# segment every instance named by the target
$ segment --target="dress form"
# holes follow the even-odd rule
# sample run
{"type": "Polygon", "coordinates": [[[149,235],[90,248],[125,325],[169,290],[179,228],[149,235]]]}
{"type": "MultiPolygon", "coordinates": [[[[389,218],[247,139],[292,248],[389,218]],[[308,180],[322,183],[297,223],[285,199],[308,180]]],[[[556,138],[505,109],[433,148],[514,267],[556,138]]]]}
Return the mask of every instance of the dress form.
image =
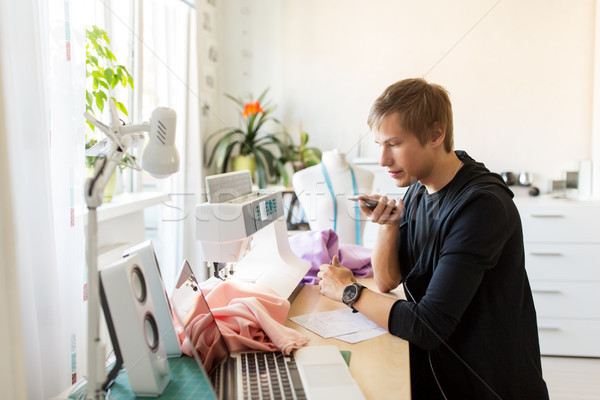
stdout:
{"type": "MultiPolygon", "coordinates": [[[[337,150],[323,152],[322,163],[326,170],[337,204],[337,219],[335,213],[333,199],[322,170],[322,165],[310,167],[295,173],[292,178],[292,184],[307,218],[311,230],[318,230],[333,229],[336,224],[336,232],[341,243],[356,244],[356,202],[349,201],[345,198],[355,194],[352,180],[351,167],[353,171],[356,184],[356,194],[370,194],[374,177],[372,172],[365,169],[350,165],[347,161],[345,155],[337,150]]],[[[367,219],[359,212],[361,238],[367,219]]]]}

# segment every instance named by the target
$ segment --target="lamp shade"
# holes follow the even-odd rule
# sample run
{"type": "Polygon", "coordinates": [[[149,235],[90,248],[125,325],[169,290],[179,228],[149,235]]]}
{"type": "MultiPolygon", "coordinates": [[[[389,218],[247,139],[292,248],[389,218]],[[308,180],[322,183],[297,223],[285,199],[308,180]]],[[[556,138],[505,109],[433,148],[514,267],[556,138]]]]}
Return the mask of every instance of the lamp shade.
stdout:
{"type": "Polygon", "coordinates": [[[165,178],[178,171],[180,162],[178,152],[175,146],[176,114],[173,109],[163,107],[159,107],[153,111],[150,122],[149,139],[142,156],[142,168],[156,178],[165,178]]]}

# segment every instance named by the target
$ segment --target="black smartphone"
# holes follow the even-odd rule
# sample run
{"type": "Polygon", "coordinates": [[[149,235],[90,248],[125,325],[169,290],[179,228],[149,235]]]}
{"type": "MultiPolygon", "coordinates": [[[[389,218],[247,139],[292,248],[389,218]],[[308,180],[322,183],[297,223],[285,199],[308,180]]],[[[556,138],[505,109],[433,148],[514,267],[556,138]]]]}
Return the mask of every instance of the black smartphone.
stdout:
{"type": "MultiPolygon", "coordinates": [[[[364,196],[349,196],[348,195],[347,200],[358,202],[359,200],[363,200],[366,204],[368,208],[373,209],[377,206],[379,202],[377,200],[364,196]]],[[[392,211],[396,209],[395,205],[392,211]]]]}

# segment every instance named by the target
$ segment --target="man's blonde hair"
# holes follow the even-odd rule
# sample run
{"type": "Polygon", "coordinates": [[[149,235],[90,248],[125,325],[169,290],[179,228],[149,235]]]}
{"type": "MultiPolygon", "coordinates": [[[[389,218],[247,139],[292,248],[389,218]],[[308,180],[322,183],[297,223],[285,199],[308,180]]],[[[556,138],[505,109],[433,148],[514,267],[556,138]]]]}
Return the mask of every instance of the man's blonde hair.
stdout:
{"type": "Polygon", "coordinates": [[[437,121],[445,132],[444,147],[448,153],[454,149],[453,130],[453,123],[452,108],[448,93],[441,85],[431,84],[421,78],[413,78],[399,81],[389,86],[375,101],[371,108],[367,122],[372,131],[378,129],[385,117],[394,113],[399,113],[401,127],[415,134],[421,144],[425,145],[429,138],[429,131],[437,121]]]}

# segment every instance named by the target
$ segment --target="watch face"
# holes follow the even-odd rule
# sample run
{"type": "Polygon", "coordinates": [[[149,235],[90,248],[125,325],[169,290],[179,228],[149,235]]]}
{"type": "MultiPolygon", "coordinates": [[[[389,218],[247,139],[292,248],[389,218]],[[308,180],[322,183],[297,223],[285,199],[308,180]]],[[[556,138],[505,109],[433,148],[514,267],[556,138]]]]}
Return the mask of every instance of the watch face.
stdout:
{"type": "Polygon", "coordinates": [[[358,289],[355,285],[348,285],[344,290],[343,295],[342,297],[344,302],[349,302],[355,299],[356,295],[357,295],[358,289]]]}

